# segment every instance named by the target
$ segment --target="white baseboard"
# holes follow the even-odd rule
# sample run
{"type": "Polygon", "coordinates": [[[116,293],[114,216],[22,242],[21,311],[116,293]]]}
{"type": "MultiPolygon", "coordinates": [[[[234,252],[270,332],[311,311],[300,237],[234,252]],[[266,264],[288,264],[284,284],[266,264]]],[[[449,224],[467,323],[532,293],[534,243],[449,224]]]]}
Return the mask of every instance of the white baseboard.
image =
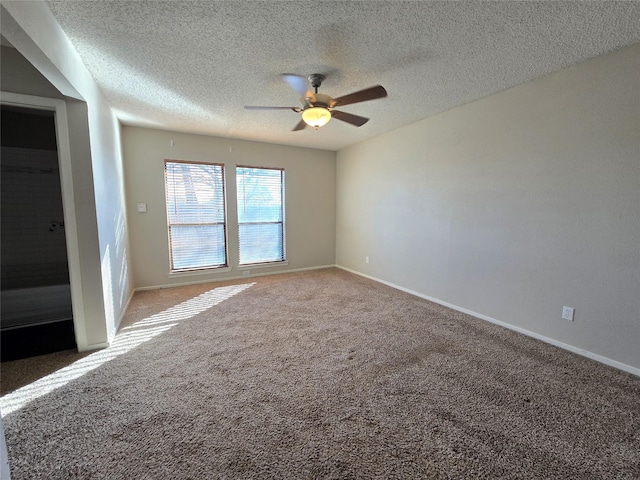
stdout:
{"type": "Polygon", "coordinates": [[[110,342],[100,342],[102,343],[90,344],[83,348],[78,348],[78,352],[84,352],[102,349],[110,346],[110,342]]]}
{"type": "MultiPolygon", "coordinates": [[[[243,279],[247,279],[264,276],[283,274],[324,269],[337,267],[333,264],[331,265],[326,265],[294,269],[257,273],[253,273],[249,275],[243,275],[228,277],[213,279],[205,279],[161,285],[140,287],[135,288],[134,291],[140,291],[160,289],[165,288],[169,288],[207,283],[213,283],[231,281],[243,279]]],[[[247,267],[247,270],[251,270],[252,267],[247,267]]]]}
{"type": "Polygon", "coordinates": [[[349,272],[369,279],[438,304],[489,322],[509,329],[563,349],[580,355],[615,368],[635,375],[640,377],[640,369],[594,353],[559,341],[493,318],[440,300],[421,293],[369,275],[338,265],[336,267],[349,272]]]}
{"type": "Polygon", "coordinates": [[[114,326],[114,331],[109,333],[109,342],[110,344],[117,333],[120,327],[121,323],[125,316],[131,301],[135,292],[135,289],[133,289],[130,294],[130,295],[123,308],[117,321],[114,326]]]}

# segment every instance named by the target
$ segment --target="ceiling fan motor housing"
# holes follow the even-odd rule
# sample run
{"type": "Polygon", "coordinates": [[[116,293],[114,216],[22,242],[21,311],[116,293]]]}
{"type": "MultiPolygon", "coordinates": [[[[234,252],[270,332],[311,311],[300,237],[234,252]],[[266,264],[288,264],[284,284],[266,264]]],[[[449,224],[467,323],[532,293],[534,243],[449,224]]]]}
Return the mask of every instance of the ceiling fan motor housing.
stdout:
{"type": "Polygon", "coordinates": [[[308,76],[308,79],[311,85],[316,89],[316,93],[317,93],[317,89],[321,86],[322,82],[327,78],[324,75],[316,73],[315,73],[308,76]]]}
{"type": "Polygon", "coordinates": [[[317,107],[332,108],[332,104],[333,100],[330,96],[323,94],[316,93],[313,99],[310,99],[309,104],[317,107]]]}

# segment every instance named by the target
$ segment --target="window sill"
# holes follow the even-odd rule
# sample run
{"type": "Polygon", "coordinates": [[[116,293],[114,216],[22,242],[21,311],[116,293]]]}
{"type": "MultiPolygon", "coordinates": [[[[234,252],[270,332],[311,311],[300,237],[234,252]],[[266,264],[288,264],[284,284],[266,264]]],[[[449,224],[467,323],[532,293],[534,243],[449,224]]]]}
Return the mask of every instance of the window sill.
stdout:
{"type": "Polygon", "coordinates": [[[211,275],[211,274],[228,272],[232,271],[232,267],[220,267],[216,268],[182,271],[176,272],[172,272],[168,273],[168,278],[174,278],[196,276],[211,275]]]}
{"type": "Polygon", "coordinates": [[[236,267],[239,271],[246,270],[251,270],[268,268],[288,265],[288,261],[284,260],[284,261],[271,262],[267,263],[243,264],[236,267]]]}

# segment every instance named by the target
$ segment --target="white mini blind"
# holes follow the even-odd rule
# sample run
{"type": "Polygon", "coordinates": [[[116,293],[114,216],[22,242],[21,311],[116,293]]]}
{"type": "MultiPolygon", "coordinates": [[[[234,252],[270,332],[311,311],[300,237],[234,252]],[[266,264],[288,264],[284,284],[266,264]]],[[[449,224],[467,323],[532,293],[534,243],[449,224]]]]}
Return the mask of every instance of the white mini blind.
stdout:
{"type": "Polygon", "coordinates": [[[241,265],[285,261],[284,173],[283,169],[249,167],[237,167],[236,172],[239,239],[239,261],[241,265]]]}
{"type": "Polygon", "coordinates": [[[171,263],[171,272],[227,266],[226,239],[226,220],[224,178],[224,165],[214,164],[166,160],[165,165],[166,196],[171,263]]]}

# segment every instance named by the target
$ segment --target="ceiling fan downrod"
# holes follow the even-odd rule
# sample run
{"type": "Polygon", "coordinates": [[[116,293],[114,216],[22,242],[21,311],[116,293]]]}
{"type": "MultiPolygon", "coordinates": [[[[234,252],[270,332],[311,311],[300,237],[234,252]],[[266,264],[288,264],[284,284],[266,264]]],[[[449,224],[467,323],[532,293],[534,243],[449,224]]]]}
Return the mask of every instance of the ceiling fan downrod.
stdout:
{"type": "Polygon", "coordinates": [[[316,73],[308,76],[308,79],[310,83],[315,90],[316,95],[318,93],[318,89],[326,78],[325,76],[321,74],[316,73]]]}

